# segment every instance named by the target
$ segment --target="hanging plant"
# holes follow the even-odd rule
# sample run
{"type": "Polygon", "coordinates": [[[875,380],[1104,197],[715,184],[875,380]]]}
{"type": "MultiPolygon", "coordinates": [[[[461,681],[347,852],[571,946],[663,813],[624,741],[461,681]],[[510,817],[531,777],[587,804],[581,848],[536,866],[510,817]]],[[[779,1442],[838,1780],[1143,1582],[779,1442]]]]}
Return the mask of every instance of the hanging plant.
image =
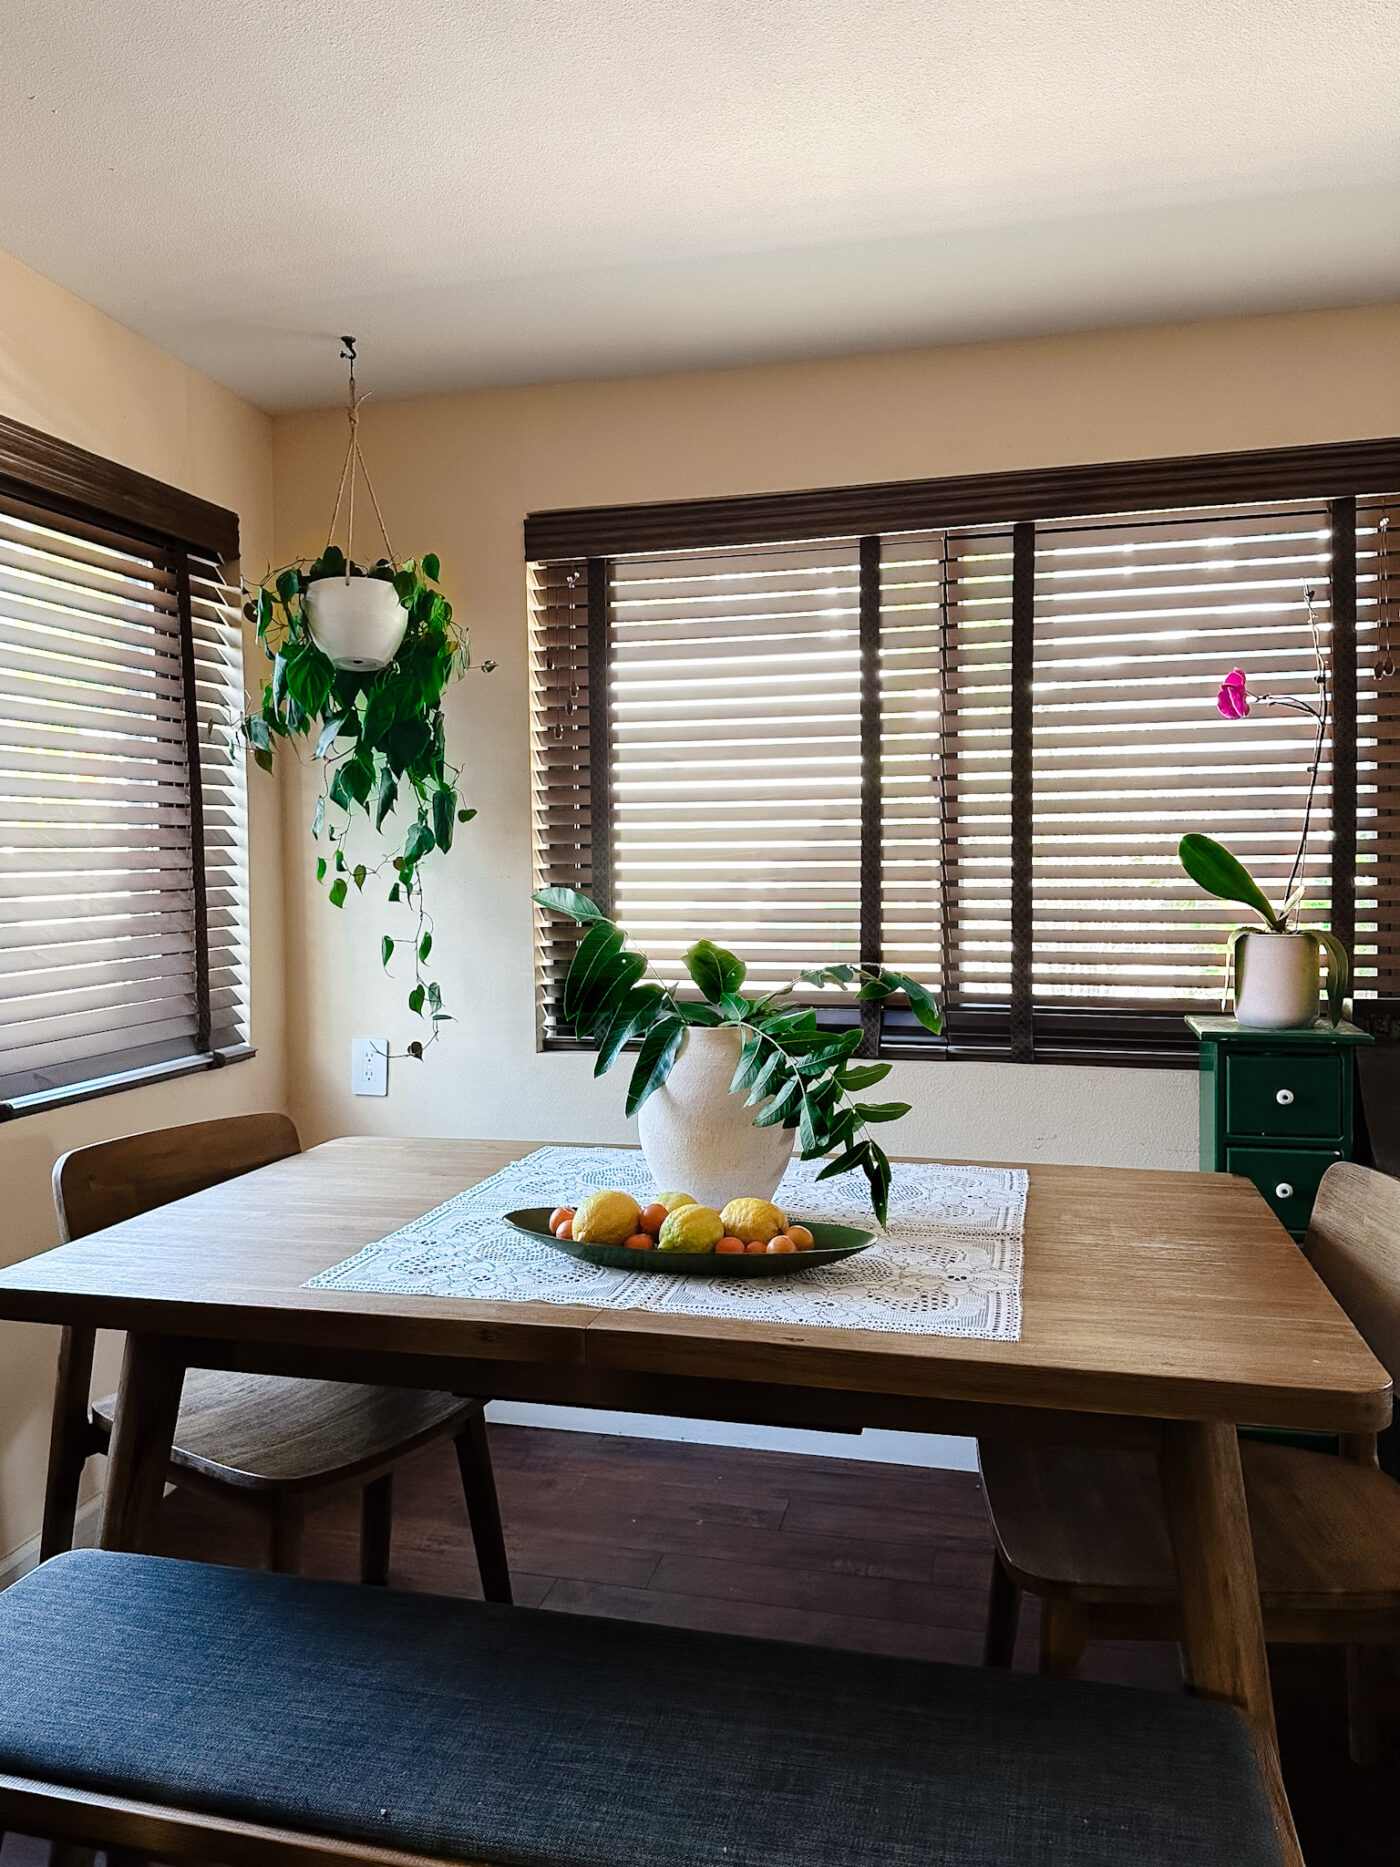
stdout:
{"type": "Polygon", "coordinates": [[[460,768],[448,759],[442,705],[446,687],[472,667],[468,642],[438,584],[440,564],[433,554],[400,562],[393,554],[358,444],[353,339],[344,339],[350,363],[350,440],[326,548],[315,561],[301,560],[269,575],[244,606],[272,669],[257,709],[244,716],[241,729],[257,765],[271,772],[278,740],[311,742],[324,776],[310,826],[313,838],[327,845],[316,861],[316,878],[338,910],[372,878],[390,875],[386,900],[417,912],[411,943],[382,933],[379,954],[387,971],[401,947],[411,946],[413,973],[407,1008],[431,1024],[431,1036],[408,1044],[405,1054],[420,1057],[448,1019],[439,985],[426,971],[435,934],[419,868],[434,851],[450,851],[457,826],[476,816],[460,799],[460,768]],[[363,475],[383,537],[385,555],[364,566],[352,558],[356,472],[363,475]],[[372,861],[357,860],[351,840],[362,819],[379,833],[396,813],[409,818],[400,846],[372,861]],[[333,541],[348,489],[345,550],[333,541]]]}

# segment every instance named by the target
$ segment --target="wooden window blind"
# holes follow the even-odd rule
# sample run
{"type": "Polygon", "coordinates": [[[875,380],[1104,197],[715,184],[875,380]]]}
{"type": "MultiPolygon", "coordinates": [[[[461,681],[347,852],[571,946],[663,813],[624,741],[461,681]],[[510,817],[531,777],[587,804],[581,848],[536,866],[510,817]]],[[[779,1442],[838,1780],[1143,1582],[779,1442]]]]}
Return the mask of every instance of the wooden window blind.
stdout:
{"type": "Polygon", "coordinates": [[[237,604],[214,551],[79,514],[74,501],[29,497],[0,480],[0,1114],[14,1114],[88,1088],[236,1054],[247,1040],[247,839],[242,760],[230,731],[241,701],[241,642],[237,604]]]}
{"type": "MultiPolygon", "coordinates": [[[[740,951],[765,986],[838,959],[888,963],[923,979],[944,1003],[946,1032],[931,1040],[901,1008],[866,1008],[867,1049],[899,1054],[1184,1064],[1195,1054],[1182,1014],[1219,1002],[1229,906],[1201,900],[1175,858],[1186,828],[1218,836],[1281,898],[1301,822],[1313,722],[1273,707],[1227,722],[1214,705],[1225,672],[1243,666],[1254,691],[1315,692],[1307,590],[1327,661],[1335,711],[1313,807],[1306,917],[1355,941],[1357,1016],[1379,1024],[1400,1002],[1400,960],[1391,930],[1400,890],[1393,722],[1400,693],[1400,584],[1400,499],[1369,491],[1363,472],[1400,486],[1400,443],[954,482],[538,516],[527,522],[527,550],[594,537],[614,549],[535,561],[536,863],[540,881],[582,887],[615,914],[672,980],[688,941],[704,933],[740,951]],[[815,536],[823,517],[861,520],[860,532],[815,536]],[[761,541],[765,523],[815,534],[761,541]],[[1161,505],[1114,504],[1149,487],[1161,505]],[[715,542],[722,520],[737,542],[715,542]]],[[[541,918],[539,981],[543,1041],[570,1042],[556,1008],[574,932],[541,918]]],[[[860,1017],[849,1001],[815,995],[833,1023],[860,1017]]]]}

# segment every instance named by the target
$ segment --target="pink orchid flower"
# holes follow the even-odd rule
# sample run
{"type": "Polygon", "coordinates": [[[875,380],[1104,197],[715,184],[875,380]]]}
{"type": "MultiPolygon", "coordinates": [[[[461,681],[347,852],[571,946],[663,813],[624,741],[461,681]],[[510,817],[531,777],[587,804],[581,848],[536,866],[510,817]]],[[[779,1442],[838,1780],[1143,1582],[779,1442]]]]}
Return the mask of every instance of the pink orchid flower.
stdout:
{"type": "Polygon", "coordinates": [[[1247,716],[1250,712],[1249,697],[1247,693],[1245,672],[1236,668],[1227,675],[1219,691],[1217,703],[1219,712],[1226,718],[1237,719],[1247,716]]]}

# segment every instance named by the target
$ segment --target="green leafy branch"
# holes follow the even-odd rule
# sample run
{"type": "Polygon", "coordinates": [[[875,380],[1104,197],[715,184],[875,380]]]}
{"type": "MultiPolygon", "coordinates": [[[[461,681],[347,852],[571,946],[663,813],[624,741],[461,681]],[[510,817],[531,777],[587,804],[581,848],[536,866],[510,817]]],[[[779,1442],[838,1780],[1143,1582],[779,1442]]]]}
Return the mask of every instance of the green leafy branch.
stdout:
{"type": "MultiPolygon", "coordinates": [[[[477,815],[459,797],[460,770],[447,759],[442,702],[446,687],[472,667],[469,645],[437,583],[441,566],[433,554],[397,566],[384,558],[365,568],[347,560],[333,544],[314,562],[301,561],[269,576],[244,605],[272,669],[258,705],[240,724],[256,764],[271,772],[278,742],[307,741],[324,771],[311,825],[313,839],[326,835],[333,855],[317,857],[316,873],[332,907],[343,909],[352,886],[361,893],[368,879],[392,868],[387,900],[417,910],[413,944],[414,981],[407,998],[408,1010],[432,1023],[431,1044],[448,1018],[439,986],[424,971],[434,937],[419,870],[427,855],[451,850],[456,827],[477,815]],[[391,582],[408,618],[402,643],[388,667],[368,672],[338,669],[312,639],[304,598],[314,582],[349,574],[391,582]],[[411,816],[397,853],[371,864],[346,860],[352,827],[362,818],[381,834],[388,819],[403,809],[411,816]]],[[[401,941],[381,936],[381,960],[386,969],[401,941]]],[[[406,1052],[420,1058],[427,1045],[414,1041],[406,1052]]]]}
{"type": "MultiPolygon", "coordinates": [[[[620,927],[579,891],[552,886],[532,897],[544,910],[568,916],[585,928],[564,984],[560,1011],[576,1032],[597,1042],[596,1076],[608,1071],[628,1044],[638,1044],[625,1104],[630,1116],[666,1081],[690,1026],[736,1028],[742,1045],[730,1090],[758,1110],[754,1125],[795,1128],[804,1161],[831,1156],[818,1179],[860,1170],[867,1180],[873,1208],[882,1226],[886,1222],[891,1178],[888,1158],[868,1128],[909,1113],[907,1102],[874,1103],[855,1099],[890,1074],[890,1063],[855,1061],[863,1032],[822,1030],[814,1009],[787,1004],[796,984],[753,998],[742,993],[747,967],[736,955],[703,938],[685,953],[686,970],[702,996],[699,1002],[680,998],[660,979],[620,927]]],[[[873,1003],[903,992],[921,1025],[935,1034],[941,1030],[940,1010],[927,988],[908,976],[879,968],[839,965],[801,974],[803,984],[855,988],[857,1000],[873,1003]]]]}

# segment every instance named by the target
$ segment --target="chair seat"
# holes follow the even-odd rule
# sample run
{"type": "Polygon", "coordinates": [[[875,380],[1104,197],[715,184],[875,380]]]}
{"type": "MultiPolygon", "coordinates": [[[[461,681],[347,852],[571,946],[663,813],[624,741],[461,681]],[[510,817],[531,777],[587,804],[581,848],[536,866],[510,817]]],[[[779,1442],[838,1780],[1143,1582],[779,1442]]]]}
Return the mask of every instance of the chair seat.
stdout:
{"type": "Polygon", "coordinates": [[[514,1867],[990,1867],[1013,1861],[1031,1867],[1279,1867],[1273,1825],[1245,1725],[1231,1709],[1182,1696],[886,1658],[95,1551],[78,1551],[43,1565],[0,1597],[0,1773],[323,1835],[514,1867]]]}
{"type": "MultiPolygon", "coordinates": [[[[171,1465],[218,1482],[250,1490],[305,1490],[346,1483],[386,1465],[464,1423],[482,1403],[439,1393],[293,1378],[191,1369],[186,1373],[171,1465]]],[[[117,1401],[113,1394],[94,1403],[94,1422],[109,1435],[117,1401]]]]}
{"type": "MultiPolygon", "coordinates": [[[[982,1476],[999,1546],[1013,1579],[1031,1592],[1069,1595],[1084,1602],[1171,1606],[1178,1593],[1155,1458],[1147,1452],[987,1443],[981,1449],[982,1476]]],[[[1374,1467],[1322,1453],[1265,1442],[1244,1441],[1241,1454],[1264,1615],[1332,1609],[1384,1612],[1400,1608],[1400,1485],[1374,1467]]]]}

